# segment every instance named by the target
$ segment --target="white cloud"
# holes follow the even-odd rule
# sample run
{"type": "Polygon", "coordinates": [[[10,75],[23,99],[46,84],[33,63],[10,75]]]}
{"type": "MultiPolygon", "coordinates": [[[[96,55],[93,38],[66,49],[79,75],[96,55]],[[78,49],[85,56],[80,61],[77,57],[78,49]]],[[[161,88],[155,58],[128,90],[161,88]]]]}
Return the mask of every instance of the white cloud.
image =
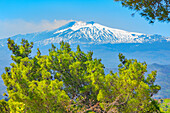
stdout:
{"type": "Polygon", "coordinates": [[[0,39],[5,38],[19,34],[23,34],[28,33],[38,32],[48,30],[52,30],[62,26],[71,21],[72,20],[67,21],[69,20],[55,20],[52,22],[51,22],[47,20],[43,20],[37,23],[33,22],[29,22],[24,20],[16,19],[18,20],[6,20],[4,21],[0,20],[0,39]]]}

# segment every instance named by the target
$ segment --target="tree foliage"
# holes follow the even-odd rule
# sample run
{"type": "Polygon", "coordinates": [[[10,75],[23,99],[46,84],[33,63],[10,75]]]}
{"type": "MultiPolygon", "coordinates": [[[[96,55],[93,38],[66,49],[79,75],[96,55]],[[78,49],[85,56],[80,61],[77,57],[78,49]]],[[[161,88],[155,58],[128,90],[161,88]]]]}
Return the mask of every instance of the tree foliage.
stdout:
{"type": "Polygon", "coordinates": [[[92,59],[93,52],[84,53],[77,45],[77,51],[72,51],[68,43],[60,42],[60,48],[58,49],[53,45],[49,51],[49,55],[41,55],[39,48],[37,53],[34,57],[30,57],[31,49],[33,47],[33,43],[29,44],[27,40],[22,40],[21,45],[16,45],[12,39],[8,39],[8,47],[13,53],[12,58],[15,63],[11,63],[11,67],[6,67],[5,69],[6,73],[1,74],[7,89],[9,101],[0,100],[0,110],[3,112],[29,112],[33,113],[48,112],[48,113],[55,112],[63,113],[64,112],[125,112],[123,113],[132,112],[160,112],[158,103],[151,97],[160,90],[160,86],[154,84],[156,77],[156,71],[154,71],[145,78],[144,74],[145,74],[147,67],[146,63],[141,63],[134,59],[127,59],[121,53],[119,56],[121,63],[119,66],[119,73],[114,73],[111,71],[109,75],[105,75],[104,70],[104,66],[101,62],[101,59],[92,59]]]}
{"type": "MultiPolygon", "coordinates": [[[[155,19],[156,20],[163,22],[170,22],[170,1],[168,0],[113,0],[116,1],[120,1],[122,4],[122,6],[127,7],[130,9],[134,10],[140,13],[140,15],[144,17],[148,20],[149,20],[150,23],[154,23],[155,19]]],[[[134,14],[133,12],[132,16],[134,14]]]]}

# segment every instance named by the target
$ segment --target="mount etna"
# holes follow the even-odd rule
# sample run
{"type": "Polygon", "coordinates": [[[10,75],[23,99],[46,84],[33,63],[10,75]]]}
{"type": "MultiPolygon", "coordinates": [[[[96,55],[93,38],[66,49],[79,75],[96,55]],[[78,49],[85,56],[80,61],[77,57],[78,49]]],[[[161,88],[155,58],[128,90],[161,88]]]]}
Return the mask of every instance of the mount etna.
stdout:
{"type": "MultiPolygon", "coordinates": [[[[19,34],[15,36],[9,37],[19,44],[21,41],[21,39],[25,39],[29,41],[34,43],[32,55],[34,55],[38,51],[35,49],[40,48],[41,54],[48,54],[48,49],[50,49],[52,43],[58,47],[60,42],[62,41],[70,43],[72,49],[75,50],[78,44],[82,50],[86,52],[89,51],[93,51],[94,55],[93,58],[101,58],[105,66],[106,70],[116,69],[118,64],[120,63],[118,57],[118,53],[123,53],[128,59],[132,58],[142,62],[146,61],[147,64],[149,64],[149,70],[154,69],[158,69],[158,74],[157,78],[161,81],[161,86],[163,83],[163,92],[165,88],[169,88],[170,84],[167,84],[168,80],[165,80],[166,86],[163,82],[162,75],[166,75],[169,79],[170,75],[169,71],[163,70],[161,65],[166,65],[166,69],[169,69],[170,59],[170,37],[167,37],[156,34],[151,35],[142,33],[129,32],[122,30],[107,27],[94,22],[73,21],[59,28],[55,29],[51,31],[47,31],[25,34],[19,34]],[[154,65],[158,63],[160,65],[154,65]],[[169,73],[163,74],[165,72],[169,73]]],[[[9,38],[0,39],[0,75],[6,70],[3,69],[7,66],[9,66],[12,61],[10,57],[11,53],[8,49],[7,44],[7,39],[9,38]]],[[[166,95],[164,96],[162,92],[157,97],[166,97],[169,93],[170,89],[168,89],[166,95]]],[[[0,93],[4,91],[5,87],[2,85],[0,93]]],[[[0,81],[2,84],[2,80],[0,76],[0,81]]],[[[157,82],[159,85],[159,81],[157,82]]]]}

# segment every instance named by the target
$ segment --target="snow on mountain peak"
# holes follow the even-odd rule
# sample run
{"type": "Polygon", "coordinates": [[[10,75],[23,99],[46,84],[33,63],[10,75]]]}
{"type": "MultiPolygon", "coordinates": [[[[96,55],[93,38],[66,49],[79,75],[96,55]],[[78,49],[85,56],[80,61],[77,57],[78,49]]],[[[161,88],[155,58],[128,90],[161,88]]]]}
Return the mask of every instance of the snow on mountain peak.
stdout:
{"type": "Polygon", "coordinates": [[[66,30],[70,29],[75,31],[81,28],[86,27],[94,27],[94,22],[89,22],[77,21],[73,21],[65,25],[66,28],[56,31],[54,34],[65,31],[66,30]]]}
{"type": "Polygon", "coordinates": [[[68,38],[65,40],[69,39],[69,42],[74,43],[76,42],[81,43],[81,42],[86,43],[136,43],[151,42],[160,40],[164,40],[164,38],[163,37],[159,35],[155,35],[155,37],[152,36],[154,35],[148,35],[141,33],[129,32],[122,30],[111,28],[104,26],[94,22],[86,22],[78,21],[74,21],[69,23],[62,29],[57,29],[57,31],[53,34],[59,35],[57,36],[62,37],[65,39],[66,37],[63,37],[64,34],[68,38]],[[74,42],[73,40],[74,38],[74,42]],[[75,40],[76,39],[78,40],[75,40]]]}
{"type": "MultiPolygon", "coordinates": [[[[52,43],[58,43],[63,40],[64,41],[71,43],[91,44],[92,43],[98,44],[115,43],[142,43],[149,42],[149,43],[157,41],[161,42],[162,41],[169,41],[169,38],[164,37],[160,35],[148,35],[140,33],[130,32],[125,31],[104,26],[94,22],[73,21],[57,29],[50,31],[41,32],[37,33],[33,33],[24,35],[18,35],[13,37],[13,39],[17,39],[16,40],[24,38],[39,44],[42,45],[42,44],[45,45],[52,43]]],[[[2,45],[4,43],[1,43],[2,41],[0,40],[0,44],[2,45]]]]}
{"type": "Polygon", "coordinates": [[[111,28],[101,25],[92,21],[90,22],[77,21],[73,21],[71,22],[66,25],[67,27],[65,29],[61,29],[55,32],[54,34],[65,31],[69,29],[73,30],[74,31],[78,30],[82,28],[88,28],[93,29],[97,28],[99,30],[108,30],[118,34],[131,34],[129,35],[133,34],[140,35],[144,35],[141,33],[129,32],[122,30],[111,28]]]}

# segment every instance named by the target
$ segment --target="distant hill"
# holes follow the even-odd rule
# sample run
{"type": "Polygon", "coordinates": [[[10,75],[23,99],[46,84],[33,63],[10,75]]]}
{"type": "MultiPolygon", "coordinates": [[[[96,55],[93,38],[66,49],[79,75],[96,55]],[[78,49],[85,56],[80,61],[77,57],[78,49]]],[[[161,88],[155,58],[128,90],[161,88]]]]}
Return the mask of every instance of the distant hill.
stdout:
{"type": "Polygon", "coordinates": [[[160,85],[161,87],[161,91],[159,92],[158,93],[155,97],[156,98],[170,98],[170,65],[166,65],[152,64],[153,65],[149,65],[148,68],[148,72],[151,72],[153,70],[157,70],[157,75],[156,84],[160,85]]]}

